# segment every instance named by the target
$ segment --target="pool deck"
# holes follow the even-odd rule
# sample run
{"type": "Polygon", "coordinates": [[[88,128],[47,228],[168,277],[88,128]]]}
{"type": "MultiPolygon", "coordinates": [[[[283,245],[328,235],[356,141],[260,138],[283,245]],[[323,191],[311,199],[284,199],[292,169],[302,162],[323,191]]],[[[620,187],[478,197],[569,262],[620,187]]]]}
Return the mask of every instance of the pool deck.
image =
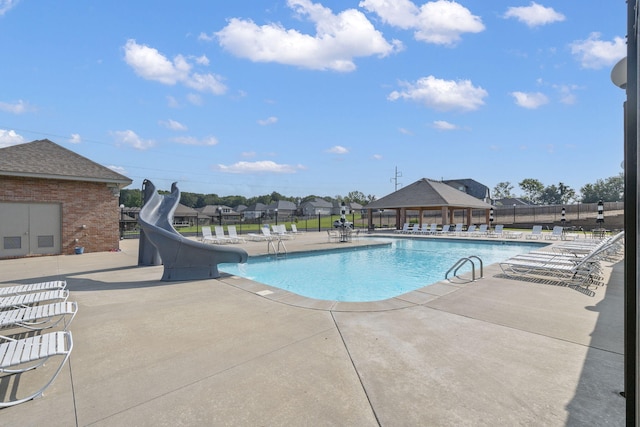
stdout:
{"type": "MultiPolygon", "coordinates": [[[[137,267],[137,240],[124,240],[120,252],[0,260],[1,284],[67,279],[72,300],[79,303],[79,313],[71,325],[75,346],[69,362],[43,398],[0,410],[0,424],[27,426],[173,426],[178,425],[255,426],[333,425],[338,426],[460,426],[543,425],[547,426],[624,425],[625,401],[619,394],[623,387],[623,262],[605,263],[605,285],[583,292],[566,286],[504,279],[497,265],[485,267],[484,278],[472,283],[439,283],[383,302],[345,303],[311,300],[244,279],[225,275],[220,279],[161,283],[162,266],[137,267]]],[[[371,244],[365,237],[351,243],[328,243],[326,233],[309,232],[284,243],[290,252],[371,244]]],[[[0,380],[0,393],[4,396],[34,387],[44,380],[47,366],[8,381],[0,380]]],[[[240,243],[252,256],[267,252],[265,242],[240,243]]]]}

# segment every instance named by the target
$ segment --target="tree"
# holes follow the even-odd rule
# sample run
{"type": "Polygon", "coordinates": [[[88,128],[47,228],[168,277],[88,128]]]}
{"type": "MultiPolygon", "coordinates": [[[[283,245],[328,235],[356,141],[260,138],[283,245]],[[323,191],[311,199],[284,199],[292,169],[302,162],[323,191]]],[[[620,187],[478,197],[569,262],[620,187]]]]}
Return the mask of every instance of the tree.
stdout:
{"type": "Polygon", "coordinates": [[[539,203],[543,193],[545,187],[540,181],[535,179],[529,178],[530,179],[525,179],[518,184],[523,191],[525,192],[525,196],[523,198],[533,204],[539,203]]]}
{"type": "Polygon", "coordinates": [[[561,182],[557,185],[552,185],[545,187],[540,197],[539,202],[543,204],[565,204],[571,199],[575,198],[575,191],[561,182]]]}
{"type": "Polygon", "coordinates": [[[350,191],[345,198],[345,202],[352,203],[357,203],[361,205],[365,205],[367,203],[367,199],[363,192],[357,191],[350,191]]]}
{"type": "Polygon", "coordinates": [[[513,186],[510,182],[506,181],[507,182],[500,182],[494,187],[493,194],[493,198],[496,199],[514,198],[516,196],[512,194],[513,186]]]}
{"type": "Polygon", "coordinates": [[[140,189],[124,189],[120,191],[119,204],[123,205],[127,207],[141,207],[142,203],[142,194],[140,189]]]}
{"type": "Polygon", "coordinates": [[[583,203],[595,203],[601,200],[604,202],[624,201],[624,180],[622,172],[620,175],[608,178],[604,180],[599,179],[593,184],[587,184],[581,188],[582,200],[583,203]]]}

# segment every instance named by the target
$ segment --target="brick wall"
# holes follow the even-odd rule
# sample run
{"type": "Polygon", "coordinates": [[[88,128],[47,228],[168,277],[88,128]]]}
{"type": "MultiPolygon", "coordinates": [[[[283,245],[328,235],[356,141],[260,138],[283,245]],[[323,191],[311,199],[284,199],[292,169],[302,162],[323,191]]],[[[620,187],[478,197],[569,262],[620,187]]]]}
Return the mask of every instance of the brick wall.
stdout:
{"type": "Polygon", "coordinates": [[[119,248],[119,216],[118,197],[113,195],[112,190],[103,183],[12,177],[1,177],[0,182],[0,201],[7,202],[21,202],[60,203],[62,207],[61,252],[65,254],[73,254],[75,246],[83,246],[86,252],[100,252],[119,248]]]}

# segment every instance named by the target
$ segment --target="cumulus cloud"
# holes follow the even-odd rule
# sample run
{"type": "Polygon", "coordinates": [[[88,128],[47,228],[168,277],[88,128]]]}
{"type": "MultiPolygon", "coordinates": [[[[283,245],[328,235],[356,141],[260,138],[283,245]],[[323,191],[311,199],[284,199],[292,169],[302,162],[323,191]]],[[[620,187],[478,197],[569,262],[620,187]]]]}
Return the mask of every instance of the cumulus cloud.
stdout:
{"type": "Polygon", "coordinates": [[[0,0],[0,16],[2,16],[7,12],[16,6],[19,2],[19,0],[0,0]]]}
{"type": "Polygon", "coordinates": [[[238,174],[266,174],[270,173],[279,174],[290,174],[295,173],[299,170],[306,169],[300,165],[295,166],[284,164],[278,164],[272,161],[261,161],[251,162],[241,161],[231,165],[225,165],[219,164],[213,167],[214,170],[227,173],[238,174]]]}
{"type": "Polygon", "coordinates": [[[164,127],[171,130],[178,131],[186,131],[187,127],[181,123],[177,121],[170,119],[166,120],[163,120],[159,121],[159,124],[164,127]]]}
{"type": "Polygon", "coordinates": [[[134,72],[144,79],[155,81],[168,85],[173,85],[180,83],[188,87],[201,92],[208,92],[217,95],[224,94],[227,88],[221,81],[221,77],[210,73],[204,74],[192,71],[192,66],[183,55],[176,55],[173,60],[169,59],[154,48],[139,44],[134,39],[129,39],[124,47],[125,53],[125,62],[133,68],[134,72]]]}
{"type": "Polygon", "coordinates": [[[433,126],[435,129],[442,130],[453,130],[457,129],[457,126],[446,121],[441,120],[437,120],[433,122],[433,126]]]}
{"type": "Polygon", "coordinates": [[[278,118],[273,116],[271,116],[266,119],[258,120],[258,124],[263,125],[263,126],[268,125],[275,124],[278,120],[278,118]]]}
{"type": "Polygon", "coordinates": [[[0,129],[0,148],[20,144],[25,142],[24,138],[13,130],[0,129]]]}
{"type": "Polygon", "coordinates": [[[68,142],[73,144],[77,144],[82,142],[81,136],[79,134],[75,133],[73,134],[71,134],[71,138],[68,139],[68,142]]]}
{"type": "Polygon", "coordinates": [[[531,6],[515,7],[509,7],[504,15],[504,18],[514,18],[532,28],[538,26],[550,24],[556,22],[560,22],[565,20],[565,16],[561,13],[557,12],[551,7],[545,7],[534,2],[529,5],[531,6]]]}
{"type": "Polygon", "coordinates": [[[527,93],[523,92],[516,91],[511,93],[514,98],[517,105],[524,108],[531,109],[536,109],[543,105],[547,104],[549,101],[548,97],[542,93],[538,92],[527,93]]]}
{"type": "Polygon", "coordinates": [[[579,40],[570,44],[571,52],[581,64],[582,68],[598,69],[613,65],[619,60],[625,56],[627,48],[624,38],[620,37],[616,37],[611,41],[606,41],[600,40],[601,34],[597,32],[592,32],[586,40],[579,40]]]}
{"type": "Polygon", "coordinates": [[[385,23],[405,30],[414,30],[414,36],[416,40],[433,44],[453,46],[461,40],[461,35],[465,33],[479,33],[485,29],[480,17],[474,15],[466,8],[455,1],[439,0],[426,3],[419,7],[409,0],[398,0],[393,2],[386,0],[364,0],[359,3],[359,6],[370,12],[377,14],[385,23]]]}
{"type": "Polygon", "coordinates": [[[151,140],[146,140],[138,136],[134,131],[130,130],[125,130],[123,131],[116,131],[112,132],[117,144],[122,145],[127,145],[132,147],[138,150],[145,150],[150,148],[155,145],[155,141],[151,140]]]}
{"type": "Polygon", "coordinates": [[[379,154],[375,154],[371,157],[375,160],[382,160],[383,158],[383,156],[379,154]]]}
{"type": "Polygon", "coordinates": [[[346,154],[349,152],[348,149],[342,146],[336,145],[327,150],[327,152],[334,154],[346,154]]]}
{"type": "Polygon", "coordinates": [[[455,81],[438,79],[433,76],[430,76],[421,78],[414,83],[406,82],[398,82],[404,89],[400,91],[393,91],[388,96],[389,100],[394,101],[401,99],[411,100],[422,104],[430,108],[441,111],[457,110],[464,111],[471,111],[477,109],[484,104],[483,98],[488,97],[488,92],[480,87],[474,87],[470,80],[461,80],[455,81]]]}
{"type": "MultiPolygon", "coordinates": [[[[316,34],[306,34],[294,29],[288,29],[279,24],[273,23],[260,26],[249,20],[232,18],[223,29],[215,33],[220,46],[234,55],[256,62],[273,62],[317,70],[332,70],[340,72],[349,72],[357,69],[353,58],[377,55],[383,57],[402,49],[402,43],[396,40],[389,42],[374,27],[364,14],[355,9],[348,9],[336,14],[330,9],[309,0],[288,0],[286,4],[302,18],[306,18],[315,25],[316,34]]],[[[206,40],[207,36],[201,34],[200,39],[206,40]]]]}
{"type": "Polygon", "coordinates": [[[0,102],[0,111],[16,114],[20,114],[34,110],[35,109],[26,102],[22,100],[18,100],[17,102],[11,103],[4,102],[0,102]]]}
{"type": "Polygon", "coordinates": [[[406,135],[413,135],[413,132],[405,128],[399,128],[398,131],[403,134],[406,135]]]}
{"type": "Polygon", "coordinates": [[[178,137],[171,139],[175,142],[186,145],[206,146],[210,146],[217,145],[218,141],[215,137],[211,136],[199,139],[194,137],[178,137]]]}

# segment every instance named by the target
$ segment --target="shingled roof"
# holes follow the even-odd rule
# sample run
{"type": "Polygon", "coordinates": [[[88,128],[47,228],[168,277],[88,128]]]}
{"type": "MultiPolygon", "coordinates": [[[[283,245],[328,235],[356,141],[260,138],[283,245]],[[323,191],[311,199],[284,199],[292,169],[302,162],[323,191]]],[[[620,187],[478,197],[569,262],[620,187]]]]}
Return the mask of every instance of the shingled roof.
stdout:
{"type": "Polygon", "coordinates": [[[412,210],[415,209],[435,209],[443,207],[467,209],[465,208],[478,209],[490,209],[490,205],[476,198],[454,188],[440,181],[435,181],[424,178],[413,183],[375,201],[366,206],[367,209],[385,209],[404,208],[412,210]]]}
{"type": "Polygon", "coordinates": [[[131,184],[132,180],[106,167],[94,162],[47,139],[0,148],[0,176],[25,177],[110,183],[116,184],[121,188],[131,184]]]}

